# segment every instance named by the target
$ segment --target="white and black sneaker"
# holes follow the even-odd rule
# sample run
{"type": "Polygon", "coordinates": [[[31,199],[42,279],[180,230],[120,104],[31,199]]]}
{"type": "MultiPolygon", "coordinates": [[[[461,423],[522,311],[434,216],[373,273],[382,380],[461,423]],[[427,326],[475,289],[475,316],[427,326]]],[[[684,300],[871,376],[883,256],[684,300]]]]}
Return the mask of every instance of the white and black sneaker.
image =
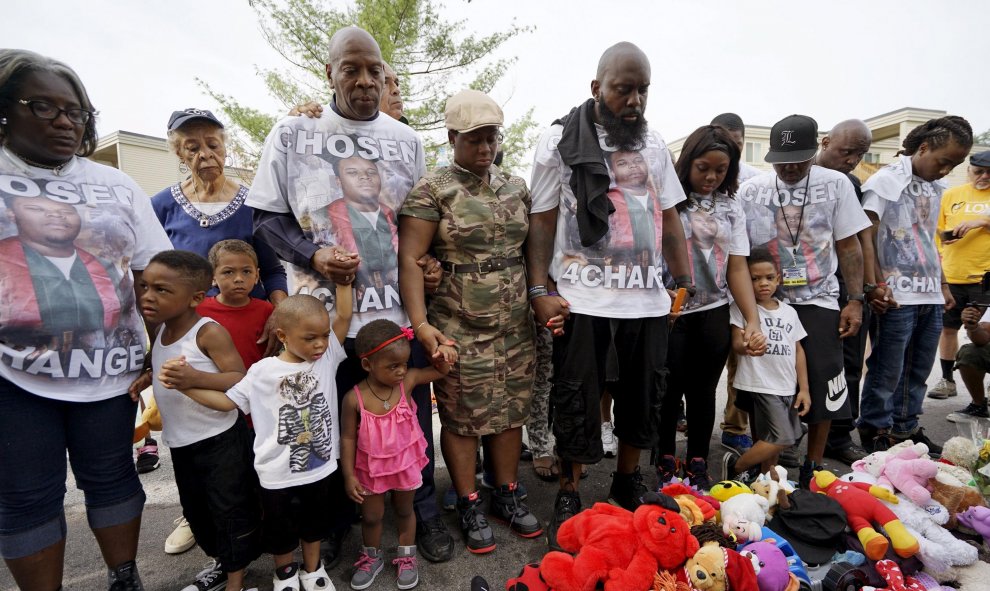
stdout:
{"type": "Polygon", "coordinates": [[[196,579],[193,583],[183,588],[182,591],[220,591],[226,589],[228,576],[218,560],[212,560],[204,569],[197,574],[196,579]]]}

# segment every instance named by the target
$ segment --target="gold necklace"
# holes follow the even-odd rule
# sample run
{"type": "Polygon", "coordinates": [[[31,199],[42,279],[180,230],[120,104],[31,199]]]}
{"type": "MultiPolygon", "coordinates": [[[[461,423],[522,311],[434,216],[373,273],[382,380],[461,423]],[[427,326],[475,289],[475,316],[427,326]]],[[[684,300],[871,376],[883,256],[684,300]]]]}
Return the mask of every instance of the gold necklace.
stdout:
{"type": "Polygon", "coordinates": [[[387,397],[383,399],[377,394],[369,379],[366,379],[366,383],[375,398],[382,402],[383,407],[387,412],[391,407],[390,400],[394,391],[394,388],[390,389],[389,393],[387,397]]]}

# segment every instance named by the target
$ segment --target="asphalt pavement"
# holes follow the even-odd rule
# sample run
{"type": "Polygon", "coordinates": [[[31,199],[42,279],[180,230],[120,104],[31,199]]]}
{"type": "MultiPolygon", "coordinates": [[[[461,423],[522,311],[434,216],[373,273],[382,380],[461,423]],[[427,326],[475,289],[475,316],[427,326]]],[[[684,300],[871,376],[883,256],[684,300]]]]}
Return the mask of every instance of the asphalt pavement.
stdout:
{"type": "MultiPolygon", "coordinates": [[[[167,555],[163,551],[164,540],[174,527],[173,520],[181,516],[168,449],[161,445],[161,468],[141,476],[148,499],[144,511],[138,558],[139,571],[147,591],[178,591],[190,583],[208,560],[197,546],[180,555],[167,555]]],[[[455,540],[455,554],[451,561],[435,565],[420,558],[420,590],[469,590],[472,577],[482,575],[490,582],[492,591],[504,589],[505,581],[517,575],[525,563],[538,560],[547,551],[546,538],[524,539],[513,536],[506,526],[492,522],[498,545],[497,550],[485,555],[473,555],[464,548],[454,513],[445,513],[445,519],[455,540]]],[[[64,591],[94,591],[106,589],[106,572],[97,546],[87,526],[82,495],[75,487],[70,474],[65,506],[68,530],[64,575],[64,591]]],[[[960,396],[939,401],[926,398],[921,422],[932,441],[941,442],[957,434],[957,427],[943,418],[947,413],[964,407],[969,400],[960,381],[960,396]]],[[[520,463],[519,478],[530,494],[527,502],[532,511],[546,523],[551,514],[557,486],[537,479],[529,462],[520,463]]],[[[581,482],[582,500],[586,507],[607,497],[614,459],[606,459],[591,468],[588,478],[581,482]]],[[[344,559],[330,573],[337,590],[349,589],[350,566],[360,548],[360,527],[354,526],[343,545],[344,559]]],[[[396,537],[392,519],[387,515],[383,543],[389,559],[383,572],[369,590],[395,589],[395,571],[389,560],[395,556],[396,537]]],[[[264,591],[272,589],[272,558],[264,555],[247,569],[247,585],[264,591]]],[[[717,432],[713,438],[709,462],[714,479],[719,479],[718,469],[724,450],[718,442],[717,432]]],[[[438,445],[436,478],[439,498],[450,482],[438,445]]],[[[7,569],[0,566],[0,590],[16,589],[7,569]]],[[[655,474],[648,464],[648,454],[644,453],[642,469],[650,486],[657,484],[655,474]]],[[[718,391],[719,418],[725,401],[724,373],[718,391]]],[[[847,471],[847,466],[826,459],[826,467],[840,473],[847,471]]],[[[937,364],[928,380],[930,387],[939,378],[937,364]]],[[[434,431],[438,442],[439,423],[434,415],[434,431]]],[[[679,434],[679,450],[683,455],[684,438],[679,434]]],[[[796,470],[791,470],[791,477],[797,480],[796,470]]]]}

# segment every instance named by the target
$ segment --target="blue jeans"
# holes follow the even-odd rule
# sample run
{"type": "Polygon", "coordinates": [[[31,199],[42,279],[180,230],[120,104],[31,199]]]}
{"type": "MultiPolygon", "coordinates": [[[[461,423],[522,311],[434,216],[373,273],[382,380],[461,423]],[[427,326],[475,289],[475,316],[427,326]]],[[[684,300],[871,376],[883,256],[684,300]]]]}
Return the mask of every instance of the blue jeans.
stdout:
{"type": "Polygon", "coordinates": [[[126,523],[141,515],[145,499],[132,457],[132,439],[137,405],[125,394],[97,402],[65,402],[36,396],[0,377],[0,557],[13,559],[31,555],[65,538],[66,526],[63,507],[67,472],[67,453],[78,487],[84,492],[87,516],[90,528],[99,529],[126,523]]]}
{"type": "Polygon", "coordinates": [[[878,316],[879,328],[877,338],[867,362],[868,371],[861,397],[859,426],[875,429],[889,429],[894,437],[902,438],[915,434],[927,388],[926,382],[934,364],[942,323],[942,305],[927,304],[923,305],[905,305],[878,316]]]}

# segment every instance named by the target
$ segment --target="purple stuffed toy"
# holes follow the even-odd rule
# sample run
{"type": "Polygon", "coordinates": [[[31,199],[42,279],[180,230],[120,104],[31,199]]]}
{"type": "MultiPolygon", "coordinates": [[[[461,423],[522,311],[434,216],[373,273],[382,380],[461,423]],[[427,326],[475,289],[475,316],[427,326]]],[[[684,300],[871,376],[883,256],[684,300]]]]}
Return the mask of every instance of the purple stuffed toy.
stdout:
{"type": "Polygon", "coordinates": [[[798,589],[799,583],[797,579],[789,570],[787,560],[782,551],[773,543],[765,542],[755,542],[746,545],[740,554],[753,561],[757,577],[758,586],[760,591],[789,591],[798,589]]]}
{"type": "Polygon", "coordinates": [[[990,544],[990,508],[979,506],[972,506],[961,513],[957,514],[958,523],[974,530],[983,537],[985,542],[990,544]]]}

